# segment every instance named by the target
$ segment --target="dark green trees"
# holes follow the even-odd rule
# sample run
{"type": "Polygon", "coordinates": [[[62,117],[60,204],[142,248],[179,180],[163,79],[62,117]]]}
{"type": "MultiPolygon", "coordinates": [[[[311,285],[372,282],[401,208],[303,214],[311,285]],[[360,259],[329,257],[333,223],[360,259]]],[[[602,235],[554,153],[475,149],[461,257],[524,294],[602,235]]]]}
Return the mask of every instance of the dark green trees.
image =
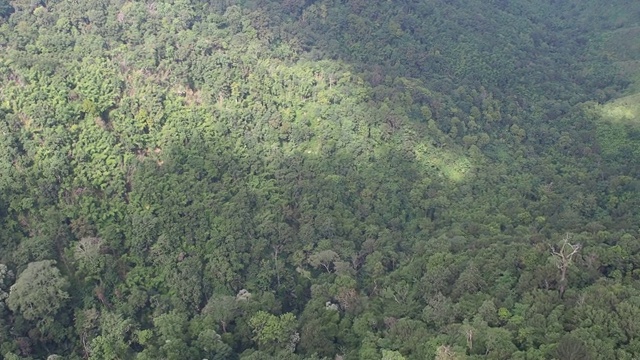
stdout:
{"type": "Polygon", "coordinates": [[[8,18],[14,10],[13,8],[8,0],[0,0],[0,18],[8,18]]]}
{"type": "MultiPolygon", "coordinates": [[[[469,0],[463,4],[441,0],[414,2],[362,1],[252,1],[207,3],[195,1],[18,1],[0,1],[0,261],[0,341],[0,357],[45,358],[54,353],[69,359],[205,359],[445,359],[478,358],[509,359],[571,357],[631,358],[639,353],[637,283],[640,278],[638,168],[632,160],[639,136],[634,125],[602,123],[599,105],[625,88],[611,59],[632,68],[639,58],[631,46],[603,45],[635,30],[635,2],[614,3],[597,0],[550,2],[469,0]],[[550,249],[549,244],[568,232],[571,238],[550,249]],[[618,14],[609,20],[592,9],[618,14]]],[[[624,114],[631,108],[618,101],[610,108],[624,114]]]]}

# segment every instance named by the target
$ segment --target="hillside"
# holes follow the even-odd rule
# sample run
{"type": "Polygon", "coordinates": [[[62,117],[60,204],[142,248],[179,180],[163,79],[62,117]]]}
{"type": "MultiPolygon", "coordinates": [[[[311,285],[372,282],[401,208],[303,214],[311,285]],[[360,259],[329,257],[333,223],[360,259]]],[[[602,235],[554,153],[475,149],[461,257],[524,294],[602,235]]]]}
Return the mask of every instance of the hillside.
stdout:
{"type": "Polygon", "coordinates": [[[640,331],[635,320],[640,314],[640,130],[640,36],[640,3],[633,1],[491,1],[232,0],[216,2],[88,0],[0,1],[0,358],[15,359],[204,359],[629,359],[640,356],[640,331]]]}

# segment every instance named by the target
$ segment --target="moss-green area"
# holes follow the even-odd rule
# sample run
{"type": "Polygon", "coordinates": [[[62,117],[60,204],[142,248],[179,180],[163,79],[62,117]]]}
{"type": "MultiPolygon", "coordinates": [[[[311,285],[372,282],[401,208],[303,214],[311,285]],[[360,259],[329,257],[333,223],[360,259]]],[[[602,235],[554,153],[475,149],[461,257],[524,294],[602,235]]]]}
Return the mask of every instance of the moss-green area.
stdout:
{"type": "Polygon", "coordinates": [[[416,160],[427,173],[437,174],[450,181],[456,182],[460,182],[464,180],[473,181],[467,177],[472,169],[472,164],[468,157],[440,149],[430,145],[422,144],[415,147],[415,152],[416,160]]]}
{"type": "Polygon", "coordinates": [[[600,113],[603,119],[609,122],[616,123],[626,123],[632,125],[640,126],[640,93],[626,96],[614,100],[600,106],[600,113]]]}
{"type": "Polygon", "coordinates": [[[596,127],[599,141],[604,153],[610,157],[620,157],[634,162],[640,159],[640,139],[637,135],[640,128],[640,28],[637,24],[637,20],[627,16],[634,13],[634,7],[630,9],[613,17],[619,19],[613,21],[618,28],[604,33],[602,37],[602,49],[620,74],[629,84],[621,96],[611,100],[597,107],[598,118],[596,127]]]}

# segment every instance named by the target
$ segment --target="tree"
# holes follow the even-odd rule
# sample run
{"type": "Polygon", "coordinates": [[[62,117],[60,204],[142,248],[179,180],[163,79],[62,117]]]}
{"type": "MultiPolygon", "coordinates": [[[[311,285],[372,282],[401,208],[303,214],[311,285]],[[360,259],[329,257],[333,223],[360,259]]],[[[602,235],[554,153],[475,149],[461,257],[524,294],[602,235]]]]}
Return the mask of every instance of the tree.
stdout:
{"type": "Polygon", "coordinates": [[[318,268],[321,266],[328,272],[331,272],[331,266],[335,261],[339,260],[339,255],[335,251],[331,250],[324,250],[319,252],[315,253],[309,257],[308,261],[313,267],[318,268]]]}
{"type": "Polygon", "coordinates": [[[10,16],[14,11],[14,10],[10,3],[6,0],[0,0],[0,18],[5,18],[10,16]]]}
{"type": "Polygon", "coordinates": [[[382,360],[406,360],[406,358],[398,351],[384,349],[381,350],[382,354],[382,360]]]}
{"type": "Polygon", "coordinates": [[[450,347],[450,346],[443,345],[439,347],[438,347],[436,351],[436,354],[435,359],[438,360],[458,360],[464,358],[463,356],[459,355],[460,354],[450,347]]]}
{"type": "Polygon", "coordinates": [[[583,342],[579,339],[571,335],[565,335],[560,341],[557,346],[555,350],[555,355],[558,359],[575,360],[587,360],[591,359],[591,355],[586,347],[583,342]]]}
{"type": "Polygon", "coordinates": [[[296,352],[308,355],[316,353],[318,356],[333,358],[337,352],[337,346],[336,342],[340,329],[339,330],[340,315],[337,304],[327,301],[323,301],[324,298],[314,298],[309,301],[300,317],[301,328],[300,333],[300,342],[296,352]]]}
{"type": "Polygon", "coordinates": [[[90,344],[90,360],[107,359],[122,359],[128,357],[130,350],[129,346],[131,333],[133,329],[133,325],[131,320],[125,319],[119,314],[108,312],[104,312],[100,319],[101,334],[92,340],[90,344]]]}
{"type": "Polygon", "coordinates": [[[553,260],[556,266],[560,271],[560,284],[559,293],[562,298],[566,289],[567,281],[567,274],[568,268],[572,265],[574,256],[579,252],[581,248],[581,244],[573,244],[569,243],[570,239],[568,233],[563,239],[559,248],[553,247],[552,245],[551,249],[553,260]]]}
{"type": "Polygon", "coordinates": [[[6,298],[10,295],[5,291],[7,286],[6,284],[8,281],[6,280],[12,280],[13,276],[13,275],[12,271],[8,269],[6,265],[2,264],[0,264],[0,312],[4,307],[4,302],[6,298]]]}
{"type": "Polygon", "coordinates": [[[214,294],[209,300],[207,304],[202,311],[202,314],[208,319],[212,320],[217,325],[219,325],[222,333],[227,333],[227,326],[239,315],[239,308],[238,301],[235,297],[226,295],[214,294]]]}
{"type": "Polygon", "coordinates": [[[11,287],[9,296],[7,300],[7,305],[12,311],[20,313],[26,320],[42,320],[47,319],[55,315],[59,310],[63,308],[70,295],[66,291],[69,286],[68,281],[61,275],[59,270],[55,267],[56,263],[54,260],[44,260],[30,263],[27,267],[19,276],[15,284],[11,287]]]}
{"type": "Polygon", "coordinates": [[[198,350],[188,345],[190,335],[189,332],[189,321],[186,315],[174,309],[173,311],[166,313],[154,318],[154,329],[158,337],[158,342],[161,359],[176,360],[184,358],[196,358],[198,350]]]}
{"type": "Polygon", "coordinates": [[[259,311],[249,320],[249,324],[254,334],[254,339],[260,347],[273,351],[285,348],[291,351],[294,351],[300,336],[296,331],[297,322],[295,316],[290,313],[286,313],[278,317],[264,311],[259,311]]]}
{"type": "Polygon", "coordinates": [[[98,237],[84,237],[75,244],[74,255],[79,272],[88,278],[92,278],[99,277],[100,272],[104,269],[107,256],[103,254],[104,248],[103,240],[98,237]]]}

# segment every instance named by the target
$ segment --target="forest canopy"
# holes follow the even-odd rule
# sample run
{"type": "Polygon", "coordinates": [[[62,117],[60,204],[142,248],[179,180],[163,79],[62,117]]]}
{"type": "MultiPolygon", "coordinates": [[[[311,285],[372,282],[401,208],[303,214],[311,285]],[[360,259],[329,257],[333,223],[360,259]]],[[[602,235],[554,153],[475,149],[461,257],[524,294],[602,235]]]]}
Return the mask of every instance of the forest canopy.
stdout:
{"type": "Polygon", "coordinates": [[[630,359],[640,356],[640,180],[640,5],[637,1],[413,0],[400,1],[326,0],[124,1],[116,0],[0,0],[0,358],[22,359],[630,359]]]}

